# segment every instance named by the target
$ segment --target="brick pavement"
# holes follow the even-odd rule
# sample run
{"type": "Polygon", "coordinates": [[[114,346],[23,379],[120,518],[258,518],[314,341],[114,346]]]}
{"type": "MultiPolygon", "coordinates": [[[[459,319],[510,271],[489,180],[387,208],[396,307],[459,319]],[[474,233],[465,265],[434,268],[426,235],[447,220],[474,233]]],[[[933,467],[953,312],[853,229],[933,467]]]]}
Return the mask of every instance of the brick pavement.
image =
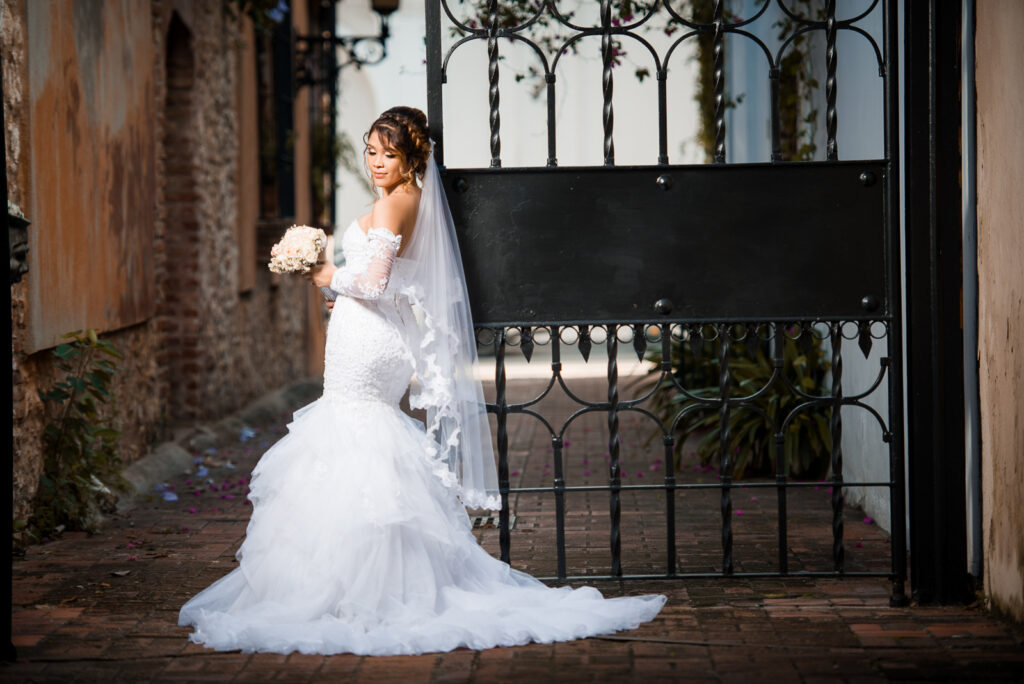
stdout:
{"type": "MultiPolygon", "coordinates": [[[[634,631],[573,642],[406,657],[374,657],[217,653],[187,642],[188,629],[175,625],[182,602],[232,568],[251,508],[244,497],[246,476],[261,452],[282,434],[289,415],[279,415],[267,424],[253,426],[256,436],[244,443],[223,444],[208,460],[210,482],[185,473],[171,481],[176,502],[154,496],[115,518],[96,536],[73,532],[54,542],[36,546],[14,564],[13,631],[20,661],[0,666],[0,680],[24,682],[247,681],[466,682],[545,681],[773,681],[1024,680],[1024,631],[974,607],[889,607],[889,583],[882,579],[723,579],[592,583],[608,595],[662,592],[670,598],[659,618],[634,631]]],[[[715,492],[685,492],[677,502],[677,560],[680,572],[704,572],[721,567],[719,517],[715,492]]],[[[567,557],[570,574],[606,574],[609,564],[607,493],[588,493],[569,496],[567,508],[567,557]]],[[[623,493],[623,571],[663,572],[665,562],[664,501],[660,493],[623,493]]],[[[513,502],[512,565],[543,577],[555,573],[553,497],[520,493],[513,502]]],[[[827,491],[809,488],[790,497],[790,561],[792,569],[829,569],[831,526],[827,491]]],[[[736,490],[736,570],[770,569],[776,557],[774,493],[736,490]]],[[[517,417],[509,426],[513,483],[530,486],[550,482],[550,441],[533,422],[517,417]]],[[[604,420],[596,413],[572,426],[566,457],[569,484],[603,482],[604,420]]],[[[849,569],[885,569],[888,563],[886,535],[851,509],[845,517],[849,569]]],[[[659,477],[659,449],[646,449],[644,428],[627,417],[623,422],[623,459],[629,482],[659,477]]],[[[557,392],[544,409],[546,415],[568,415],[568,402],[557,392]]],[[[716,473],[689,466],[680,473],[690,481],[712,481],[716,473]]],[[[484,547],[497,554],[497,530],[476,530],[484,547]]],[[[537,389],[536,381],[511,384],[510,396],[526,396],[537,389]]],[[[579,380],[573,389],[599,397],[600,382],[579,380]]]]}

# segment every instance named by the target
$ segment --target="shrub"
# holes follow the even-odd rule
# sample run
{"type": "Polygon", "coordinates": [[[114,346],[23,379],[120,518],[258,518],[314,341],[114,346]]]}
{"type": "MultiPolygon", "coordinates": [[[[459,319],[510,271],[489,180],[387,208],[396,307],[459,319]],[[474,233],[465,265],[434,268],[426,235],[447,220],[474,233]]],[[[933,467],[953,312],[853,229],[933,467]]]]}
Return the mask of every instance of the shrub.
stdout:
{"type": "MultiPolygon", "coordinates": [[[[778,457],[773,426],[757,411],[734,404],[729,415],[729,448],[732,453],[733,477],[774,475],[778,457]]],[[[819,477],[828,472],[831,447],[828,412],[813,409],[801,410],[792,418],[785,432],[784,453],[788,475],[796,477],[819,477]]],[[[716,407],[705,404],[706,409],[690,408],[701,404],[680,391],[667,377],[654,399],[656,412],[667,425],[680,411],[689,409],[679,424],[683,433],[696,432],[702,435],[697,451],[702,464],[721,463],[720,415],[716,407]]],[[[672,342],[672,375],[693,396],[714,400],[719,394],[719,341],[710,341],[691,331],[690,339],[672,342]]],[[[807,326],[794,339],[788,334],[783,337],[783,374],[806,395],[826,396],[830,365],[825,358],[822,340],[807,326]]],[[[768,340],[751,338],[748,343],[730,342],[728,352],[730,373],[729,394],[734,398],[750,396],[769,383],[772,376],[771,348],[768,340]]],[[[805,401],[780,377],[763,393],[748,403],[766,415],[779,427],[794,409],[805,401]]],[[[651,373],[660,374],[661,352],[653,352],[647,356],[657,364],[651,373]]],[[[684,439],[676,439],[676,460],[678,466],[684,439]]],[[[746,334],[757,335],[752,328],[746,334]]]]}
{"type": "Polygon", "coordinates": [[[38,392],[46,407],[47,419],[43,437],[44,464],[30,521],[16,521],[15,530],[24,530],[27,536],[36,540],[59,533],[63,529],[94,531],[100,512],[112,512],[117,499],[109,487],[125,490],[128,486],[119,473],[120,462],[117,447],[121,433],[114,428],[108,411],[103,410],[113,401],[109,388],[117,368],[113,361],[123,359],[122,354],[108,341],[99,339],[95,330],[67,333],[54,351],[59,379],[47,390],[38,392]]]}

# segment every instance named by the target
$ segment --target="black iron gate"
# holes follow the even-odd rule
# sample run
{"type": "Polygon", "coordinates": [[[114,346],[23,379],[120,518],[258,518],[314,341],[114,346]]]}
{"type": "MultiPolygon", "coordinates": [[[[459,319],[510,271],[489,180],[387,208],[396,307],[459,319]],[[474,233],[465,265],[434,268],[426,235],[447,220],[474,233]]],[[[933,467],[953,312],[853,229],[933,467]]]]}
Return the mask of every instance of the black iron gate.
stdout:
{"type": "Polygon", "coordinates": [[[566,566],[564,503],[566,493],[579,490],[609,492],[611,573],[587,578],[828,575],[868,574],[891,578],[893,603],[905,602],[906,550],[902,420],[901,321],[895,3],[874,1],[856,17],[837,18],[835,0],[821,2],[821,19],[799,16],[783,0],[765,1],[750,19],[732,19],[717,0],[710,23],[693,22],[673,0],[655,0],[638,8],[639,19],[613,22],[611,0],[599,0],[600,25],[580,26],[559,12],[556,0],[539,0],[532,16],[515,26],[503,26],[498,0],[487,2],[484,21],[470,25],[457,19],[448,0],[426,1],[429,120],[463,254],[479,338],[494,344],[497,398],[488,408],[497,417],[502,558],[510,559],[509,493],[549,491],[555,500],[557,580],[576,577],[566,566]],[[733,563],[733,471],[729,417],[740,410],[760,414],[774,436],[775,480],[742,485],[776,493],[778,555],[772,572],[738,572],[733,563]],[[792,478],[784,454],[788,427],[800,414],[818,411],[828,418],[833,546],[830,571],[791,570],[787,500],[793,490],[821,484],[792,478]],[[556,154],[556,65],[568,46],[587,36],[600,36],[603,64],[603,167],[559,167],[556,154]],[[713,47],[715,126],[714,164],[702,166],[669,165],[667,145],[669,62],[677,45],[709,34],[713,47]],[[826,161],[780,162],[779,66],[791,41],[808,32],[822,32],[825,45],[826,161]],[[502,39],[524,43],[536,54],[547,97],[547,166],[526,168],[501,168],[499,48],[502,39]],[[837,34],[855,32],[871,45],[884,86],[884,159],[840,162],[837,146],[837,34]],[[486,40],[489,84],[490,169],[444,169],[443,91],[449,59],[462,45],[486,40]],[[763,50],[770,95],[771,163],[726,164],[725,35],[751,40],[763,50]],[[659,155],[655,166],[614,165],[613,40],[635,40],[651,58],[657,89],[659,155]],[[853,572],[846,569],[843,520],[845,488],[882,488],[888,492],[892,525],[889,569],[883,572],[853,572]],[[664,492],[667,548],[663,575],[624,575],[620,547],[621,492],[631,490],[664,492]],[[710,488],[720,493],[722,559],[719,572],[691,572],[676,566],[676,492],[710,488]],[[607,486],[567,486],[564,477],[564,432],[581,414],[606,412],[609,462],[607,486]],[[713,484],[680,482],[672,466],[679,425],[691,412],[715,412],[719,418],[721,480],[713,484]],[[857,407],[876,418],[889,458],[889,477],[883,481],[849,481],[843,477],[842,407],[857,407]],[[529,416],[550,434],[555,466],[550,487],[510,488],[508,417],[529,416]],[[664,478],[656,484],[625,484],[619,474],[620,414],[643,415],[661,435],[665,454],[664,478]],[[567,335],[587,357],[594,337],[604,338],[608,353],[606,402],[587,401],[573,394],[562,378],[561,350],[567,335]],[[551,375],[542,394],[525,402],[510,402],[506,390],[506,352],[515,345],[528,359],[540,338],[551,345],[551,375]],[[786,375],[783,356],[787,340],[816,338],[828,340],[830,380],[828,393],[809,393],[786,375]],[[620,397],[617,358],[620,344],[631,344],[638,356],[660,350],[660,377],[651,390],[638,397],[620,397]],[[697,393],[672,366],[673,348],[717,344],[717,393],[697,393]],[[771,375],[761,386],[736,395],[731,375],[731,349],[738,344],[761,348],[771,361],[771,375]],[[872,386],[852,394],[843,390],[843,359],[854,343],[864,352],[879,343],[885,348],[872,386]],[[795,28],[774,53],[750,30],[772,5],[784,12],[795,28]],[[640,35],[640,28],[658,14],[670,16],[683,30],[663,57],[640,35]],[[578,404],[578,410],[557,426],[536,410],[536,404],[557,385],[578,404]],[[543,17],[569,34],[552,60],[530,37],[529,29],[543,17]],[[800,399],[785,415],[769,416],[756,402],[765,395],[785,391],[800,399]],[[666,388],[686,399],[674,415],[656,414],[647,402],[666,388]],[[880,11],[884,38],[881,46],[857,23],[880,11]],[[888,415],[881,415],[863,399],[880,387],[888,396],[888,415]],[[458,34],[454,44],[442,55],[442,30],[458,34]]]}

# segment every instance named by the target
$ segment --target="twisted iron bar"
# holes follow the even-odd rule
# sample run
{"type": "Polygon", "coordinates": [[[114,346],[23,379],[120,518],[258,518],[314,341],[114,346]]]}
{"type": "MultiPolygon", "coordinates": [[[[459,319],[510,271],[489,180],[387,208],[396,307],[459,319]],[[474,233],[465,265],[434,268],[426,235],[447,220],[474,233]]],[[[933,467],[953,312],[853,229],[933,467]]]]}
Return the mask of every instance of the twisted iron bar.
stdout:
{"type": "Polygon", "coordinates": [[[602,31],[601,44],[603,65],[602,80],[604,141],[603,149],[605,166],[614,166],[614,149],[613,132],[614,118],[612,97],[613,93],[612,59],[611,18],[611,0],[601,0],[601,17],[602,31]]]}
{"type": "Polygon", "coordinates": [[[487,37],[489,91],[489,111],[491,167],[496,169],[501,166],[500,156],[501,142],[500,144],[499,79],[498,54],[497,40],[498,34],[498,21],[497,0],[490,0],[488,7],[488,21],[489,25],[487,37]]]}
{"type": "MultiPolygon", "coordinates": [[[[668,431],[663,433],[665,472],[664,484],[666,488],[666,528],[667,546],[666,551],[667,561],[666,574],[673,576],[676,572],[675,498],[674,489],[676,483],[675,472],[674,443],[674,431],[668,431]]],[[[670,326],[666,324],[661,324],[661,344],[662,359],[661,372],[662,376],[672,371],[670,326]]]]}
{"type": "MultiPolygon", "coordinates": [[[[775,434],[775,438],[777,513],[779,523],[778,536],[778,560],[780,574],[784,575],[788,573],[788,499],[787,484],[789,468],[785,452],[785,429],[779,427],[775,434]]],[[[784,373],[786,335],[784,322],[775,324],[773,363],[774,370],[784,373]]]]}
{"type": "Polygon", "coordinates": [[[713,73],[715,135],[714,158],[715,163],[725,163],[726,159],[725,126],[724,65],[723,0],[715,0],[713,12],[713,73]]]}
{"type": "Polygon", "coordinates": [[[564,441],[560,435],[552,437],[552,444],[555,468],[553,485],[555,493],[556,513],[556,540],[557,570],[558,576],[563,579],[566,575],[565,522],[565,486],[563,460],[563,451],[564,441]]]}
{"type": "Polygon", "coordinates": [[[843,481],[842,425],[841,410],[843,403],[843,392],[842,383],[843,363],[841,353],[842,335],[840,322],[834,325],[831,337],[832,353],[832,403],[830,428],[832,445],[831,453],[832,483],[831,503],[833,512],[833,557],[835,570],[840,573],[844,572],[843,519],[844,496],[842,487],[843,481]]]}
{"type": "Polygon", "coordinates": [[[497,432],[499,490],[501,498],[501,509],[499,513],[500,541],[501,559],[508,564],[510,557],[509,502],[508,434],[507,427],[508,408],[506,391],[505,344],[505,330],[500,328],[495,337],[495,369],[497,432]]]}
{"type": "Polygon", "coordinates": [[[620,490],[621,481],[620,477],[619,426],[618,403],[619,399],[617,361],[618,340],[614,330],[615,326],[609,326],[609,333],[607,339],[608,365],[608,414],[610,470],[610,503],[611,533],[610,542],[612,557],[611,575],[622,576],[621,559],[620,517],[621,513],[620,490]]]}
{"type": "Polygon", "coordinates": [[[826,42],[826,128],[827,135],[826,156],[828,160],[833,161],[838,159],[837,139],[837,112],[836,108],[837,90],[837,52],[836,48],[837,24],[835,13],[835,0],[828,0],[825,26],[826,42]]]}
{"type": "Polygon", "coordinates": [[[729,387],[731,379],[729,360],[729,340],[726,323],[719,326],[719,362],[720,366],[719,387],[721,398],[721,404],[719,408],[720,422],[720,474],[722,486],[721,498],[723,564],[723,574],[729,575],[733,573],[733,538],[731,522],[732,514],[731,487],[732,475],[732,466],[729,442],[731,438],[730,427],[730,412],[729,387]]]}

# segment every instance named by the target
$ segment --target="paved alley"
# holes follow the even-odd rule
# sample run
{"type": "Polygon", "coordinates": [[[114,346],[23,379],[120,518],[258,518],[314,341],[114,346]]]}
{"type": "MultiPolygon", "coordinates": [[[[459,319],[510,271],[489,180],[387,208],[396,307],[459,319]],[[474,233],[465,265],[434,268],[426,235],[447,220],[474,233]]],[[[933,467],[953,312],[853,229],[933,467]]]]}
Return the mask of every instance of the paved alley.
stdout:
{"type": "MultiPolygon", "coordinates": [[[[715,579],[594,583],[607,595],[666,593],[670,600],[656,620],[630,632],[572,642],[404,657],[379,657],[218,653],[190,643],[176,620],[180,604],[231,569],[252,508],[245,497],[248,474],[261,453],[284,433],[290,414],[277,415],[198,457],[201,461],[111,520],[100,534],[68,533],[56,541],[32,547],[15,563],[13,627],[19,662],[0,666],[0,680],[16,682],[261,681],[304,682],[531,682],[820,681],[865,682],[900,680],[1020,681],[1024,676],[1024,633],[975,606],[891,608],[887,579],[715,579]]],[[[721,567],[720,516],[716,490],[680,493],[677,503],[677,561],[680,572],[713,572],[721,567]]],[[[566,554],[569,574],[606,574],[609,568],[609,520],[607,492],[587,492],[566,499],[566,554]]],[[[622,496],[622,554],[625,573],[663,572],[666,564],[663,493],[627,491],[622,496]]],[[[555,574],[553,496],[523,492],[513,499],[512,565],[541,577],[555,574]]],[[[750,488],[734,490],[735,561],[737,572],[771,568],[775,558],[775,494],[750,488]]],[[[832,539],[828,492],[816,486],[791,495],[789,510],[792,569],[829,569],[832,539]]],[[[550,438],[533,423],[510,421],[510,467],[514,487],[551,484],[550,438]]],[[[600,484],[605,476],[603,414],[579,423],[565,449],[568,484],[600,484]]],[[[855,509],[846,510],[847,569],[884,570],[889,566],[887,536],[855,509]]],[[[657,441],[648,446],[643,426],[623,418],[623,482],[656,480],[663,466],[657,441]]],[[[688,463],[678,476],[689,481],[712,481],[714,471],[688,463]]],[[[509,397],[528,395],[544,385],[535,380],[513,380],[509,397]]],[[[484,527],[476,533],[489,552],[498,554],[498,530],[484,527]]],[[[599,394],[600,380],[574,379],[580,393],[599,394]]],[[[569,410],[564,396],[553,391],[548,413],[569,410]]],[[[304,404],[318,395],[311,385],[300,398],[304,404]]]]}

